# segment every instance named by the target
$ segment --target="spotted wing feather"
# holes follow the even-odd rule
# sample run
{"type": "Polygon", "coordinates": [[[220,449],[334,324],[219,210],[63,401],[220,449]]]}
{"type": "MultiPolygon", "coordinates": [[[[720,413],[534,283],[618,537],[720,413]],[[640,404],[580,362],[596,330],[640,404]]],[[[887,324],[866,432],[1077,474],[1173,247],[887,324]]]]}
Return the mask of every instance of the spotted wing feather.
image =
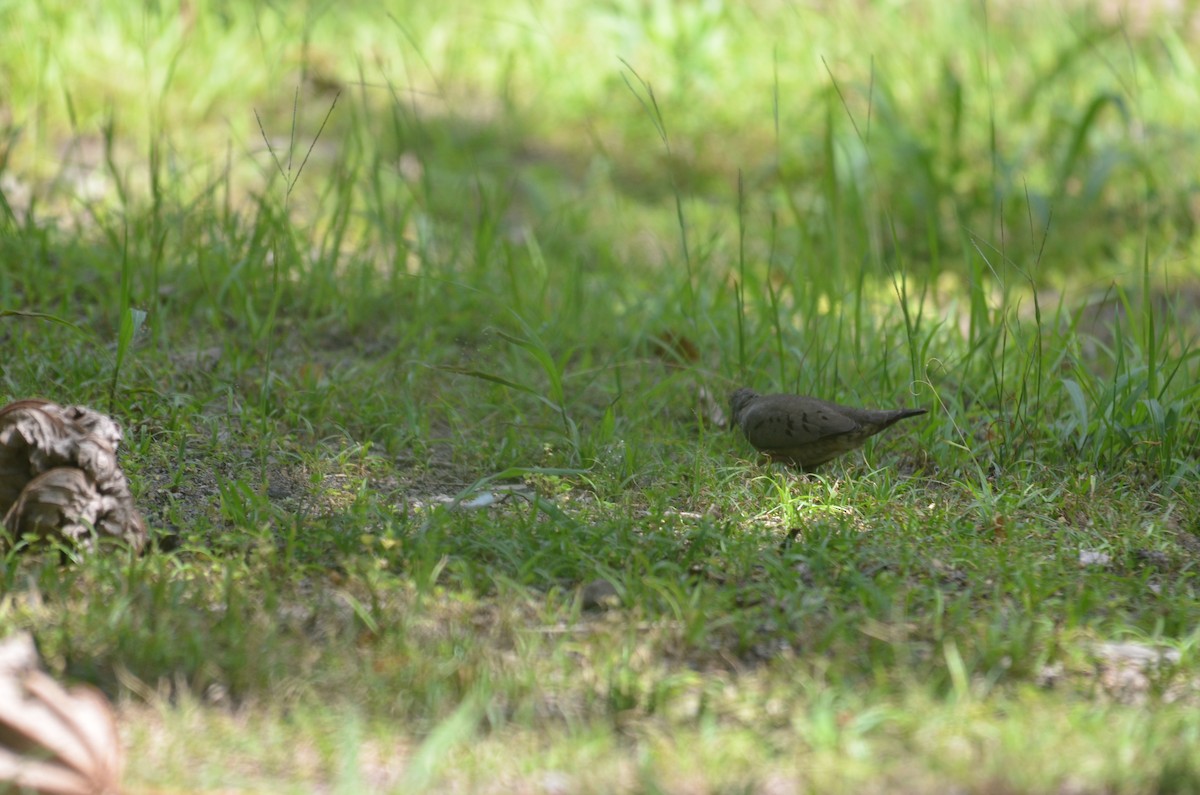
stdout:
{"type": "Polygon", "coordinates": [[[748,440],[756,448],[767,453],[789,451],[828,438],[856,432],[860,427],[858,423],[833,409],[822,401],[813,399],[799,400],[791,396],[760,396],[744,409],[741,420],[741,426],[748,440]]]}

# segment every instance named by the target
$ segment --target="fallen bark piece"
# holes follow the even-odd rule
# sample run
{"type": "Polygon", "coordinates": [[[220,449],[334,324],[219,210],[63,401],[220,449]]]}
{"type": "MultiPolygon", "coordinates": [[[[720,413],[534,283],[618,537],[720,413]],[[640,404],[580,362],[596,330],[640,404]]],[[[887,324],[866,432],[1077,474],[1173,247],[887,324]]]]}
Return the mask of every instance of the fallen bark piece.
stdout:
{"type": "Polygon", "coordinates": [[[27,536],[51,540],[63,540],[91,550],[97,537],[119,539],[140,551],[147,537],[144,521],[137,510],[126,479],[117,462],[117,450],[122,438],[120,426],[106,415],[84,406],[63,407],[44,400],[21,400],[0,409],[0,511],[9,545],[27,536]]]}

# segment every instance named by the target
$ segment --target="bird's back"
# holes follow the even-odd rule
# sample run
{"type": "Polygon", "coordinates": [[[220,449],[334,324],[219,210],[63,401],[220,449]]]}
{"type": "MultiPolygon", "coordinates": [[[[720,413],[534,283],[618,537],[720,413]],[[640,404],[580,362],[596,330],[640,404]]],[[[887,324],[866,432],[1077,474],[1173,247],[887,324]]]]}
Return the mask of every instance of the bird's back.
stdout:
{"type": "Polygon", "coordinates": [[[811,469],[861,446],[866,439],[902,419],[926,413],[926,409],[877,410],[848,407],[813,397],[783,394],[761,395],[749,389],[739,389],[730,397],[733,420],[742,430],[748,441],[757,449],[774,459],[787,461],[804,469],[811,469]]]}

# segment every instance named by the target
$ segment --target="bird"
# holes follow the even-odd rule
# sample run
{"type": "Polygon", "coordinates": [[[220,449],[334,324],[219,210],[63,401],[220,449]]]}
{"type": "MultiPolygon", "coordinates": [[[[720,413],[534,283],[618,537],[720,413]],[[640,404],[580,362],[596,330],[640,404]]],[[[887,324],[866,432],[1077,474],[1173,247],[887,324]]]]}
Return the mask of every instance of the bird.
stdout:
{"type": "Polygon", "coordinates": [[[730,395],[731,427],[738,425],[752,446],[773,460],[790,464],[805,472],[810,472],[820,465],[862,446],[867,439],[903,419],[928,413],[926,408],[906,408],[887,410],[853,408],[813,397],[788,394],[760,394],[751,388],[739,388],[730,395]]]}

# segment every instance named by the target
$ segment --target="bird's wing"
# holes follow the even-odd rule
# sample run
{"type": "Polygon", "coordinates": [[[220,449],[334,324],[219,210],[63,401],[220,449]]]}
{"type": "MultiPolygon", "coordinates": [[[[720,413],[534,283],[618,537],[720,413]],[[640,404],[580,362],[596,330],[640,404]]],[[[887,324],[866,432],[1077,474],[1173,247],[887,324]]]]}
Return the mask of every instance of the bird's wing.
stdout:
{"type": "Polygon", "coordinates": [[[855,421],[816,401],[801,403],[791,400],[760,399],[743,412],[742,423],[743,431],[752,445],[761,450],[785,450],[827,438],[852,432],[861,427],[855,421]]]}

